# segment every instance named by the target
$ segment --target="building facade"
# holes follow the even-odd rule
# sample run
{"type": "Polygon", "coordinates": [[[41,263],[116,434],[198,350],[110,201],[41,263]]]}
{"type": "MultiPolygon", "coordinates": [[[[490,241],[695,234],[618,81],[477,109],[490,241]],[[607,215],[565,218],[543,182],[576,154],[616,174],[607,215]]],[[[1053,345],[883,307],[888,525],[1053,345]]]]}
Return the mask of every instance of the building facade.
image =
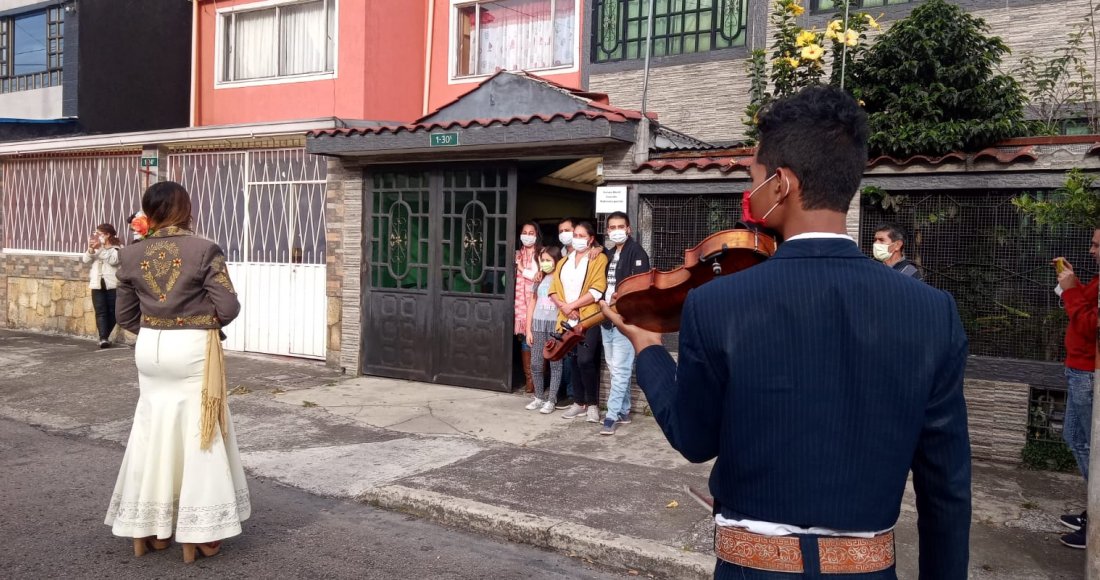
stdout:
{"type": "MultiPolygon", "coordinates": [[[[769,47],[769,2],[762,0],[655,1],[652,51],[646,78],[647,1],[641,0],[427,0],[396,3],[385,0],[205,0],[174,3],[171,24],[156,10],[120,15],[131,3],[107,0],[49,1],[5,0],[0,3],[0,182],[4,247],[0,257],[0,324],[89,335],[93,322],[76,255],[88,229],[101,221],[122,222],[154,179],[183,182],[196,199],[197,229],[225,246],[247,313],[228,330],[230,348],[322,358],[343,370],[508,391],[515,383],[510,264],[518,224],[534,220],[551,240],[562,217],[595,217],[597,186],[624,186],[635,233],[659,269],[677,266],[685,248],[739,220],[739,196],[749,183],[743,114],[748,102],[750,50],[769,47]],[[168,42],[141,32],[159,25],[180,27],[168,42]],[[122,50],[133,42],[155,44],[157,52],[122,50]],[[22,53],[29,42],[42,50],[32,63],[22,53]],[[42,30],[29,38],[14,21],[42,30]]],[[[1008,207],[1015,194],[1055,190],[1069,167],[1097,168],[1091,137],[1057,141],[1025,140],[937,159],[878,159],[869,164],[866,182],[891,198],[856,196],[849,217],[849,232],[865,246],[877,221],[896,221],[915,234],[909,249],[934,284],[951,290],[964,308],[973,351],[983,356],[1034,360],[1005,375],[978,365],[973,376],[989,380],[989,397],[1032,398],[1048,373],[1041,364],[1058,360],[1058,311],[1039,272],[1040,253],[1079,251],[1062,240],[1015,259],[1038,235],[1008,207]]],[[[1011,71],[1026,53],[1050,59],[1089,12],[1086,0],[958,0],[1013,49],[1001,69],[1011,71]]],[[[910,13],[920,0],[860,0],[854,6],[873,14],[885,28],[910,13]]],[[[829,0],[807,0],[800,26],[823,28],[836,8],[829,0]]]]}

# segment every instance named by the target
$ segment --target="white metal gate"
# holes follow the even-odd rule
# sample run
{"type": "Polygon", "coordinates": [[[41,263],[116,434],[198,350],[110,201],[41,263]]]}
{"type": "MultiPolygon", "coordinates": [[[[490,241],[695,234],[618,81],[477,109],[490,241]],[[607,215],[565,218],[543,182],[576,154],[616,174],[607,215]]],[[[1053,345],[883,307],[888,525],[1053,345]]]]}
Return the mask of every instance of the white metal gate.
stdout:
{"type": "Polygon", "coordinates": [[[227,349],[319,358],[325,358],[327,312],[324,220],[326,163],[323,157],[306,154],[303,148],[270,150],[185,153],[168,155],[169,178],[180,183],[191,193],[197,232],[218,242],[226,252],[230,273],[242,304],[241,316],[226,329],[227,349]]]}

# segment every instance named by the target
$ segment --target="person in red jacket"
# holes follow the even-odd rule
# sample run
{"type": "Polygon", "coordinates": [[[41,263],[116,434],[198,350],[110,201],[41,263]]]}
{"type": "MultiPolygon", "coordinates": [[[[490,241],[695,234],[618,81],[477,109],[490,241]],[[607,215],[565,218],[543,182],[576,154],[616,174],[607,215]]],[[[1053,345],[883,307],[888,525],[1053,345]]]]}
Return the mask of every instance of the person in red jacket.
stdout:
{"type": "MultiPolygon", "coordinates": [[[[1093,375],[1095,367],[1098,315],[1097,317],[1099,276],[1086,285],[1081,284],[1070,263],[1063,258],[1056,258],[1054,262],[1058,271],[1058,282],[1066,312],[1069,318],[1065,338],[1066,356],[1064,372],[1068,383],[1068,392],[1063,428],[1063,437],[1077,462],[1080,470],[1087,482],[1088,476],[1093,400],[1093,375]]],[[[1061,542],[1068,547],[1084,549],[1087,530],[1087,511],[1077,515],[1072,514],[1060,516],[1061,523],[1074,531],[1061,537],[1061,542]]],[[[1100,228],[1093,232],[1089,251],[1090,255],[1100,263],[1100,228]]]]}

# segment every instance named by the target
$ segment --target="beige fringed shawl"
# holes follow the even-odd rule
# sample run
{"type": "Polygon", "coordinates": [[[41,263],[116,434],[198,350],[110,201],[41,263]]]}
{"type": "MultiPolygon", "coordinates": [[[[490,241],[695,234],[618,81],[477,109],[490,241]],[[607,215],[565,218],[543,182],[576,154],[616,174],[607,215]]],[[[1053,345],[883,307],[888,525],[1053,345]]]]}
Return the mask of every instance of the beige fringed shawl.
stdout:
{"type": "Polygon", "coordinates": [[[209,450],[215,438],[215,430],[220,427],[223,438],[227,435],[227,398],[226,377],[224,367],[224,354],[218,329],[210,329],[208,333],[206,359],[204,369],[203,386],[201,406],[202,413],[201,417],[200,430],[201,438],[199,447],[203,450],[209,450]]]}

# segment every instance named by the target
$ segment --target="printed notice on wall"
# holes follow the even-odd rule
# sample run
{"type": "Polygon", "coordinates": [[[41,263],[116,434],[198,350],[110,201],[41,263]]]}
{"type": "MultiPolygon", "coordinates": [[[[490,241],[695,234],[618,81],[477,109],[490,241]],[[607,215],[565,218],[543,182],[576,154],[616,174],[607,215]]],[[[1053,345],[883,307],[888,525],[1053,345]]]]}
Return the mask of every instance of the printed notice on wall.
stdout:
{"type": "Polygon", "coordinates": [[[596,192],[596,213],[601,214],[605,214],[618,211],[627,212],[627,186],[599,186],[596,192]]]}

